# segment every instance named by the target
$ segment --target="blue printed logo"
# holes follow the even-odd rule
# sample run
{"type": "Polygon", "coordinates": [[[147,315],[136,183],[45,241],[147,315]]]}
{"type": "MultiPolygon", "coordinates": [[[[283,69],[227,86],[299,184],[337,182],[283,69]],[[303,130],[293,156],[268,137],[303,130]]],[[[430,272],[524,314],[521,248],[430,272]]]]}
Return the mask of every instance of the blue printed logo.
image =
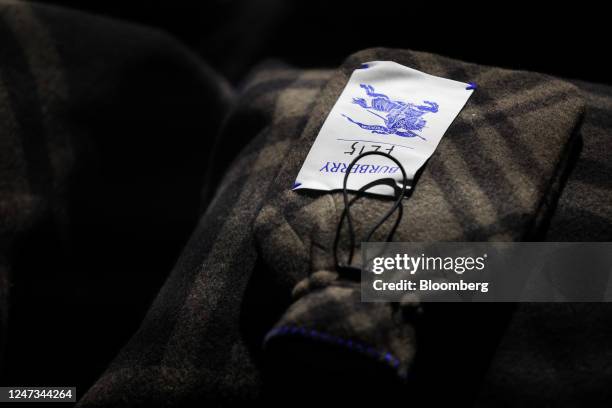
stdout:
{"type": "Polygon", "coordinates": [[[376,93],[373,86],[365,84],[360,84],[370,99],[370,106],[364,98],[353,98],[352,103],[357,104],[373,115],[381,119],[385,125],[369,124],[361,123],[343,114],[349,121],[363,129],[368,130],[372,133],[385,135],[392,134],[404,137],[418,137],[424,140],[427,140],[416,132],[421,131],[425,126],[427,122],[422,116],[428,113],[437,113],[439,107],[437,103],[424,100],[423,105],[416,105],[412,103],[395,100],[391,100],[387,95],[380,93],[376,93]]]}

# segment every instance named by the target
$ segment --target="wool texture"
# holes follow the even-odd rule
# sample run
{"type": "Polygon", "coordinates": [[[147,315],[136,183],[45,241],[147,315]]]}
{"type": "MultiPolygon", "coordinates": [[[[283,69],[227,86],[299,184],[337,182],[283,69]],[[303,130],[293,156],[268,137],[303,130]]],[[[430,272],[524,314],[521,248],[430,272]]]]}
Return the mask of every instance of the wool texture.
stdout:
{"type": "MultiPolygon", "coordinates": [[[[612,165],[612,88],[600,85],[561,79],[542,74],[477,65],[411,50],[375,48],[356,52],[335,69],[303,70],[273,60],[256,66],[235,92],[197,57],[165,33],[60,8],[22,2],[0,1],[0,341],[53,342],[51,324],[25,328],[29,317],[57,315],[83,298],[108,305],[108,314],[123,317],[112,338],[123,347],[107,366],[105,353],[115,353],[115,348],[95,349],[84,359],[100,366],[100,377],[86,393],[79,389],[80,407],[219,406],[321,402],[364,403],[368,400],[453,406],[530,405],[577,406],[589,399],[591,406],[605,406],[609,399],[612,310],[605,304],[422,304],[412,297],[398,303],[361,303],[358,276],[337,272],[331,247],[344,206],[341,192],[291,191],[292,184],[321,127],[353,70],[369,60],[391,60],[427,73],[478,85],[476,90],[445,135],[405,202],[395,241],[612,241],[612,165]],[[46,311],[23,308],[29,299],[45,298],[46,311]],[[130,253],[114,253],[116,240],[131,248],[130,253]],[[144,309],[154,299],[144,318],[132,308],[144,309]],[[166,265],[178,259],[168,276],[166,265]],[[194,228],[186,246],[181,240],[194,228]]],[[[389,198],[364,194],[351,207],[358,242],[393,203],[389,198]]],[[[75,343],[101,323],[94,314],[71,328],[75,343]]],[[[339,259],[346,259],[350,243],[344,228],[339,244],[339,259]]],[[[384,240],[394,220],[392,216],[373,237],[384,240]]],[[[16,368],[19,359],[7,354],[1,366],[16,368]]]]}
{"type": "MultiPolygon", "coordinates": [[[[181,405],[203,401],[222,404],[237,404],[281,394],[303,378],[320,385],[321,368],[339,367],[340,378],[355,380],[371,371],[388,380],[394,376],[405,379],[397,382],[398,389],[411,389],[416,377],[430,380],[441,363],[435,358],[438,335],[466,335],[459,343],[482,355],[472,367],[463,367],[465,382],[481,377],[513,310],[505,306],[484,308],[468,305],[451,310],[437,305],[427,309],[418,304],[378,305],[360,304],[358,288],[351,280],[336,279],[330,248],[342,208],[341,194],[289,190],[320,127],[353,69],[368,60],[392,60],[428,73],[467,82],[476,82],[479,86],[424,169],[412,196],[404,203],[405,213],[395,240],[530,240],[544,235],[561,188],[580,145],[580,131],[585,107],[583,95],[574,84],[544,75],[479,66],[424,53],[403,50],[373,49],[354,54],[338,70],[296,70],[277,64],[263,64],[250,76],[220,138],[222,147],[229,150],[239,140],[250,140],[223,180],[221,186],[139,331],[83,400],[82,406],[149,404],[158,401],[181,405]]],[[[390,200],[367,195],[352,207],[358,237],[381,216],[390,200]]],[[[348,239],[341,239],[341,254],[346,255],[348,239]]],[[[461,357],[450,362],[465,363],[461,357]]]]}

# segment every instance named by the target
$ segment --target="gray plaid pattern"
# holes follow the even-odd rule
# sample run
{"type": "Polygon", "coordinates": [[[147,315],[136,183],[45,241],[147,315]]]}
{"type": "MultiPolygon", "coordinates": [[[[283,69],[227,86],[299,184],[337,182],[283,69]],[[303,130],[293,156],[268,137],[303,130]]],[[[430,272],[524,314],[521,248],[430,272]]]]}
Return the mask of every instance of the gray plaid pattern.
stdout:
{"type": "MultiPolygon", "coordinates": [[[[474,65],[424,53],[401,50],[373,49],[353,54],[337,71],[298,70],[276,64],[262,65],[252,74],[222,133],[218,148],[229,149],[247,144],[230,168],[186,248],[139,329],[81,402],[80,406],[182,406],[209,403],[225,405],[258,399],[262,389],[262,365],[275,342],[302,336],[313,342],[339,346],[392,368],[401,376],[409,375],[420,352],[418,319],[430,319],[427,309],[419,318],[419,304],[360,304],[358,286],[332,273],[331,245],[342,206],[341,194],[289,190],[318,130],[353,69],[366,60],[393,60],[429,73],[480,85],[424,169],[414,195],[405,204],[405,214],[395,240],[530,240],[612,240],[612,169],[608,155],[612,147],[612,88],[578,82],[573,84],[543,75],[474,65]],[[569,160],[576,152],[582,135],[582,150],[559,199],[569,160]],[[249,320],[262,322],[260,327],[247,324],[249,320]]],[[[67,183],[83,150],[82,121],[67,121],[82,90],[99,86],[82,62],[82,55],[90,55],[59,28],[78,14],[21,2],[2,2],[0,26],[3,40],[0,85],[1,150],[0,222],[0,329],[5,336],[11,245],[45,217],[52,218],[60,230],[67,227],[64,210],[67,183]],[[76,48],[58,51],[57,46],[66,42],[76,48]]],[[[510,388],[518,404],[536,401],[549,404],[551,395],[520,395],[521,388],[554,389],[559,401],[574,403],[581,388],[609,403],[611,372],[601,365],[610,343],[608,305],[520,305],[512,316],[491,365],[480,400],[482,406],[496,405],[510,388]],[[573,342],[571,334],[590,330],[598,335],[573,342]],[[569,349],[576,352],[575,363],[561,364],[569,349]],[[548,360],[531,354],[535,350],[553,354],[548,360]]],[[[174,61],[178,55],[198,83],[202,81],[199,64],[194,58],[167,39],[127,27],[120,28],[143,40],[112,56],[139,51],[174,61]]],[[[380,217],[390,202],[384,198],[366,197],[352,206],[359,236],[380,217]]],[[[95,27],[107,26],[103,19],[86,20],[95,27]]],[[[346,255],[348,240],[341,240],[341,256],[346,255]]],[[[377,240],[388,232],[381,228],[377,240]]]]}
{"type": "MultiPolygon", "coordinates": [[[[427,54],[396,50],[366,50],[350,57],[330,81],[322,93],[305,129],[287,156],[271,193],[255,221],[256,240],[260,243],[262,257],[269,269],[282,276],[305,276],[314,271],[333,270],[332,246],[334,233],[343,207],[341,193],[326,194],[294,192],[287,188],[294,179],[318,131],[353,69],[365,61],[390,59],[426,72],[466,82],[477,82],[479,88],[452,125],[422,174],[414,194],[404,205],[405,215],[395,236],[397,241],[478,240],[528,240],[537,236],[541,224],[547,220],[551,206],[558,194],[558,181],[566,168],[567,157],[576,139],[576,129],[583,111],[583,104],[578,90],[571,84],[542,75],[475,66],[427,54]]],[[[412,362],[416,342],[411,329],[413,322],[403,319],[404,310],[387,305],[362,305],[357,295],[337,299],[338,290],[332,285],[322,291],[318,289],[300,299],[277,324],[275,337],[292,333],[277,332],[280,327],[299,327],[357,340],[399,356],[398,373],[404,376],[412,362]],[[329,325],[339,320],[340,325],[329,325]]],[[[367,196],[351,207],[358,238],[382,216],[391,203],[388,199],[367,196]]],[[[391,218],[374,240],[383,240],[393,222],[391,218]]],[[[342,244],[343,260],[349,247],[346,239],[342,244]]]]}
{"type": "MultiPolygon", "coordinates": [[[[355,285],[332,279],[311,287],[309,275],[333,270],[330,248],[342,205],[338,193],[293,192],[289,190],[315,136],[352,70],[364,60],[388,59],[434,74],[480,85],[427,165],[413,197],[405,203],[405,215],[395,240],[526,240],[540,236],[556,200],[584,108],[581,94],[574,85],[544,75],[472,65],[428,54],[399,50],[367,50],[352,56],[336,71],[298,71],[279,66],[264,66],[252,76],[221,138],[231,145],[232,138],[250,136],[254,137],[232,166],[216,196],[138,332],[80,404],[84,406],[142,406],[163,400],[169,406],[201,401],[229,404],[258,398],[262,385],[259,349],[267,332],[269,345],[273,337],[290,336],[301,330],[317,333],[310,339],[343,339],[384,352],[370,355],[384,363],[386,352],[399,361],[399,375],[410,369],[417,347],[412,320],[397,314],[406,309],[383,305],[375,307],[361,305],[355,285]],[[265,281],[266,296],[280,295],[271,301],[279,311],[277,325],[271,324],[252,340],[242,329],[251,312],[245,305],[254,281],[265,281]],[[299,282],[296,302],[289,297],[299,282]]],[[[380,217],[389,201],[382,198],[367,197],[352,207],[359,235],[380,217]]],[[[347,240],[341,241],[341,251],[346,254],[347,240]]]]}

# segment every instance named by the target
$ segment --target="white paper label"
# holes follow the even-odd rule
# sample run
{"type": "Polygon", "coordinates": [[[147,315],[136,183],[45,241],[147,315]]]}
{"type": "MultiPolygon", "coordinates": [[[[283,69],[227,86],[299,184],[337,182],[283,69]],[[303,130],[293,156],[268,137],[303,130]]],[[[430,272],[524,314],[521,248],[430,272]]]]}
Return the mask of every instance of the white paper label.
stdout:
{"type": "MultiPolygon", "coordinates": [[[[369,151],[385,152],[398,159],[411,180],[433,153],[448,128],[459,113],[473,92],[474,85],[434,76],[412,69],[391,61],[376,61],[365,63],[353,72],[345,88],[326,119],[297,177],[293,189],[311,189],[328,191],[342,189],[343,181],[348,166],[359,154],[369,151]]],[[[392,177],[401,185],[402,177],[400,169],[388,158],[377,155],[363,157],[351,170],[347,184],[348,189],[353,191],[374,180],[392,177]]],[[[368,192],[386,195],[394,195],[390,186],[375,186],[368,192]]]]}

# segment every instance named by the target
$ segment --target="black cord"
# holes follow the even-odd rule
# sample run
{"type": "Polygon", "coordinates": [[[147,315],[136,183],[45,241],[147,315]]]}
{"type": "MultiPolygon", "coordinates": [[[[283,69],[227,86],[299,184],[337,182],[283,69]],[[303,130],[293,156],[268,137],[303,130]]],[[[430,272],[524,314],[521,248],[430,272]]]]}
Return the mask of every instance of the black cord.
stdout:
{"type": "Polygon", "coordinates": [[[403,210],[402,201],[406,194],[408,186],[408,179],[405,170],[400,162],[388,153],[372,151],[358,155],[347,167],[343,182],[343,190],[344,208],[336,232],[333,249],[334,262],[338,271],[349,269],[355,269],[351,267],[354,254],[355,242],[355,235],[352,218],[350,212],[350,206],[364,193],[369,189],[378,185],[388,185],[393,189],[397,198],[393,205],[370,230],[362,242],[368,242],[379,227],[384,224],[389,217],[398,209],[398,216],[390,232],[387,237],[387,243],[391,240],[400,222],[403,215],[403,210]],[[354,165],[362,158],[371,155],[378,155],[388,158],[397,164],[402,173],[402,186],[400,189],[393,178],[385,178],[373,181],[361,187],[357,192],[358,193],[353,199],[349,201],[347,187],[348,178],[354,165]],[[350,246],[348,259],[346,265],[340,265],[337,254],[341,231],[345,216],[347,220],[349,231],[350,246]]]}

